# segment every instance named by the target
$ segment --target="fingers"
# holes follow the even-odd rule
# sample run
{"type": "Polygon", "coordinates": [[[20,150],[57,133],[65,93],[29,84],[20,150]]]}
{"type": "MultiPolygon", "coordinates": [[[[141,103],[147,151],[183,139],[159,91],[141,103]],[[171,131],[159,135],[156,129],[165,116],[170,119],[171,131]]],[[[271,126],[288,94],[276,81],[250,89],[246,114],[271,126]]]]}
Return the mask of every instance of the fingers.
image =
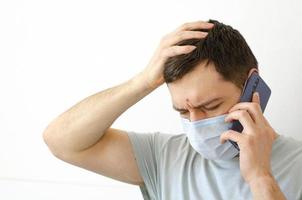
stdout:
{"type": "Polygon", "coordinates": [[[162,53],[162,56],[167,58],[170,57],[176,56],[178,55],[185,54],[189,53],[195,49],[196,49],[196,46],[190,45],[185,45],[183,46],[174,46],[164,49],[162,53]]]}
{"type": "Polygon", "coordinates": [[[254,122],[251,117],[249,113],[245,110],[235,110],[227,115],[225,119],[226,122],[230,122],[234,120],[239,120],[240,124],[241,123],[244,128],[244,132],[249,133],[252,131],[255,125],[254,122]]]}
{"type": "Polygon", "coordinates": [[[202,21],[195,21],[197,22],[186,23],[181,26],[173,32],[164,36],[161,41],[160,43],[161,45],[161,49],[165,49],[160,53],[165,57],[170,57],[178,55],[185,54],[189,53],[196,48],[197,47],[195,47],[191,45],[175,45],[178,43],[185,40],[192,39],[200,39],[205,38],[208,34],[207,32],[197,31],[193,31],[191,30],[200,29],[207,29],[211,28],[215,25],[213,24],[202,21]]]}
{"type": "Polygon", "coordinates": [[[214,24],[202,21],[198,20],[200,21],[190,22],[185,23],[176,29],[175,32],[190,30],[199,29],[209,29],[213,27],[214,25],[214,24]]]}
{"type": "Polygon", "coordinates": [[[226,142],[227,140],[231,140],[235,142],[240,143],[240,142],[241,139],[244,135],[240,133],[233,130],[230,130],[223,132],[220,137],[220,143],[222,143],[222,144],[226,142]]]}
{"type": "Polygon", "coordinates": [[[260,105],[260,96],[258,92],[254,92],[253,95],[252,102],[257,103],[260,105]]]}
{"type": "Polygon", "coordinates": [[[262,111],[260,106],[260,102],[259,93],[255,93],[253,95],[252,102],[242,102],[235,105],[229,110],[229,114],[230,113],[236,110],[247,110],[250,115],[252,118],[254,122],[258,123],[262,121],[263,116],[262,111]],[[258,96],[256,95],[258,94],[258,96]]]}
{"type": "Polygon", "coordinates": [[[178,32],[174,34],[163,42],[164,47],[165,46],[169,46],[174,45],[184,40],[193,39],[200,39],[205,38],[208,34],[207,32],[195,31],[181,31],[183,32],[178,32]]]}

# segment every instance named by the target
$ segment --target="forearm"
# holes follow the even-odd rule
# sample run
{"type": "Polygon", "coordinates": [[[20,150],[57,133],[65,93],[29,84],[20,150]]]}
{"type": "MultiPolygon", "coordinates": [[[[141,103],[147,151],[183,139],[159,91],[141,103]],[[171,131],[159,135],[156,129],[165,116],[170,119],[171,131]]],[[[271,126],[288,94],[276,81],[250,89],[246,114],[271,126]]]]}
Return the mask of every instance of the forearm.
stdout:
{"type": "Polygon", "coordinates": [[[133,78],[117,86],[105,90],[88,97],[78,103],[56,118],[45,130],[43,136],[46,143],[57,151],[66,153],[70,151],[75,152],[81,151],[92,146],[101,138],[104,133],[121,114],[156,88],[147,87],[146,82],[140,73],[133,78]]]}
{"type": "Polygon", "coordinates": [[[249,184],[253,197],[254,200],[283,200],[287,199],[285,197],[273,176],[269,175],[268,176],[259,178],[256,179],[249,184]]]}

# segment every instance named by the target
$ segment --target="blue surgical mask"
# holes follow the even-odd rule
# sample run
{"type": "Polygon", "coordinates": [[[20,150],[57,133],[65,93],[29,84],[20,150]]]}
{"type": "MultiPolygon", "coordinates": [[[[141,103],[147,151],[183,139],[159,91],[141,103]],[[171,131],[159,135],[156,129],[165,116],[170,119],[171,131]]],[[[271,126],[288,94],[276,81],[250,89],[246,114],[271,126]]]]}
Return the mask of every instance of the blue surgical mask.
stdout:
{"type": "Polygon", "coordinates": [[[214,160],[229,160],[235,157],[239,152],[228,140],[223,144],[220,143],[220,137],[222,133],[230,129],[233,123],[229,122],[225,122],[224,120],[227,114],[224,115],[222,115],[192,122],[185,118],[181,118],[184,130],[192,147],[199,153],[207,159],[214,160]]]}

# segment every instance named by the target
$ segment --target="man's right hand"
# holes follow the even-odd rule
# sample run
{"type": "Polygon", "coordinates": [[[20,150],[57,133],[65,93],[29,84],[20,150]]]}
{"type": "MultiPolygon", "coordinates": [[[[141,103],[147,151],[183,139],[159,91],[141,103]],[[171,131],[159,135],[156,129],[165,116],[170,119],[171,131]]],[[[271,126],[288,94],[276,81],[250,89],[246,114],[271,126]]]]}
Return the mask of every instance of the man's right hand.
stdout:
{"type": "Polygon", "coordinates": [[[163,37],[158,48],[147,67],[138,76],[133,78],[126,82],[99,92],[84,99],[60,115],[48,125],[43,134],[44,140],[53,154],[60,159],[77,166],[117,180],[133,184],[140,185],[144,183],[138,168],[131,142],[126,131],[119,129],[111,128],[112,124],[123,112],[143,98],[164,82],[163,73],[163,68],[167,58],[182,54],[188,53],[192,51],[192,46],[174,46],[180,41],[193,38],[203,38],[207,34],[191,30],[211,28],[211,24],[200,21],[199,22],[187,23],[181,26],[173,32],[163,37]],[[142,83],[147,83],[148,90],[142,83]]]}
{"type": "Polygon", "coordinates": [[[198,29],[208,29],[213,28],[214,24],[202,21],[197,21],[195,22],[185,23],[172,32],[164,36],[161,40],[159,45],[147,66],[141,73],[146,81],[149,87],[154,88],[158,87],[164,83],[164,79],[163,75],[164,65],[166,61],[169,57],[173,57],[178,55],[185,54],[192,52],[196,47],[192,45],[177,46],[176,44],[184,40],[191,39],[199,39],[203,38],[207,36],[207,32],[192,31],[198,29]]]}

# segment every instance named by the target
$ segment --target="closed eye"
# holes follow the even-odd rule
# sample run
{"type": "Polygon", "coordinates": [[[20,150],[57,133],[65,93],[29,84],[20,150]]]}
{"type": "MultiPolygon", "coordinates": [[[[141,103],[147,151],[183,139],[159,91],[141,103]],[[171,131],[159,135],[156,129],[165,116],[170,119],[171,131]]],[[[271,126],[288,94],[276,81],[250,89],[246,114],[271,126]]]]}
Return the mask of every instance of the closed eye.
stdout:
{"type": "Polygon", "coordinates": [[[183,114],[181,115],[188,113],[188,111],[181,111],[180,114],[183,114]]]}
{"type": "MultiPolygon", "coordinates": [[[[213,107],[208,108],[204,108],[204,110],[211,111],[217,109],[222,103],[219,104],[213,107]]],[[[180,111],[181,116],[182,115],[184,115],[189,112],[187,111],[180,111]]]]}
{"type": "Polygon", "coordinates": [[[204,109],[209,111],[217,109],[222,103],[219,104],[213,107],[209,108],[206,108],[204,109]]]}

